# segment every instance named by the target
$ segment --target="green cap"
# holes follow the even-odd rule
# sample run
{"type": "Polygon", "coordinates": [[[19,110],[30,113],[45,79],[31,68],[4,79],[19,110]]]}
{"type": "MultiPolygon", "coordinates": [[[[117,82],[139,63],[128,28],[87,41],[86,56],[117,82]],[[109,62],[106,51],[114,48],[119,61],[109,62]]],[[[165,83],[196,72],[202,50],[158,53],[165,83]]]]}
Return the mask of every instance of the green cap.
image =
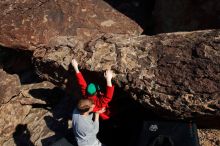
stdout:
{"type": "Polygon", "coordinates": [[[88,95],[92,95],[96,93],[96,88],[95,84],[91,83],[87,86],[87,91],[88,95]]]}

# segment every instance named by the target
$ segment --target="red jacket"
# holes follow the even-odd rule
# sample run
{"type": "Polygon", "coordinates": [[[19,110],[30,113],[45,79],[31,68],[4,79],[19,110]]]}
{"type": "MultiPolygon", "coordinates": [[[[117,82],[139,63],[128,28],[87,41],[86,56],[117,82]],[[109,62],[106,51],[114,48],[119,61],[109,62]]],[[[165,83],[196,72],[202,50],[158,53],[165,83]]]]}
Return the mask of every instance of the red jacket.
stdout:
{"type": "Polygon", "coordinates": [[[100,95],[98,98],[96,95],[92,96],[86,96],[86,92],[87,84],[82,74],[81,73],[81,72],[77,73],[76,72],[77,81],[80,87],[81,91],[83,95],[84,96],[88,98],[93,100],[95,104],[95,108],[94,108],[93,112],[95,112],[103,108],[104,107],[106,108],[106,112],[101,114],[100,113],[100,117],[104,120],[110,119],[109,118],[110,112],[108,108],[108,104],[112,99],[114,91],[114,86],[111,87],[107,86],[106,89],[106,94],[100,94],[100,95]]]}

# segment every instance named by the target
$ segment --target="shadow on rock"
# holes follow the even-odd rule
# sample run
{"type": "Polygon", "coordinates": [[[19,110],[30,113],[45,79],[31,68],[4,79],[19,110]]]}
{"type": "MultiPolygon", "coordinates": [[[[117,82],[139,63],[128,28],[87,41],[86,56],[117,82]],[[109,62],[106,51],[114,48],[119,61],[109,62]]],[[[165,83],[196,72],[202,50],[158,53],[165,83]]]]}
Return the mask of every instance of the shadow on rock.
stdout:
{"type": "Polygon", "coordinates": [[[57,87],[56,87],[52,89],[34,89],[29,91],[30,94],[34,97],[38,99],[44,100],[47,104],[33,104],[32,107],[35,108],[43,108],[49,111],[51,114],[44,117],[45,122],[48,128],[54,135],[45,138],[41,140],[43,146],[47,146],[52,144],[61,138],[66,138],[69,142],[74,143],[75,143],[74,138],[71,127],[68,123],[71,119],[71,114],[73,110],[74,104],[73,106],[74,103],[71,97],[67,96],[63,90],[57,87]]]}
{"type": "Polygon", "coordinates": [[[10,74],[17,74],[19,77],[20,81],[22,85],[27,84],[35,83],[39,83],[41,80],[37,75],[33,66],[32,61],[32,52],[28,51],[19,51],[14,49],[3,47],[0,44],[0,68],[1,66],[4,70],[5,71],[10,74]]]}
{"type": "MultiPolygon", "coordinates": [[[[56,106],[65,95],[64,91],[61,89],[57,87],[52,88],[54,89],[37,88],[39,89],[31,89],[29,92],[29,94],[33,96],[34,98],[42,100],[46,102],[45,106],[49,106],[51,107],[56,106]]],[[[34,104],[31,106],[35,107],[39,106],[40,108],[40,106],[44,107],[44,104],[40,105],[42,104],[34,104]]]]}
{"type": "Polygon", "coordinates": [[[14,133],[13,134],[14,141],[17,146],[33,146],[35,145],[31,142],[30,137],[30,132],[27,127],[27,124],[20,124],[16,126],[16,129],[14,133]]]}
{"type": "Polygon", "coordinates": [[[46,116],[45,118],[44,116],[44,119],[46,123],[48,128],[55,133],[54,135],[41,140],[43,146],[47,146],[52,144],[62,138],[66,138],[70,143],[76,144],[76,141],[75,141],[72,128],[69,127],[68,122],[70,119],[69,117],[65,117],[58,119],[57,118],[53,116],[54,117],[50,116],[46,116]]]}

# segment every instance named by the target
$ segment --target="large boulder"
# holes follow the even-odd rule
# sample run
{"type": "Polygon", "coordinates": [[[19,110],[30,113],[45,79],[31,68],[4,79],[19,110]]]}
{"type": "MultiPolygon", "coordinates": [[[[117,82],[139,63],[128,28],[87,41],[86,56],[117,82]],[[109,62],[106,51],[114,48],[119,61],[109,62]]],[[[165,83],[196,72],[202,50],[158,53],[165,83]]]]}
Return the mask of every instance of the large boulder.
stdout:
{"type": "MultiPolygon", "coordinates": [[[[150,37],[146,36],[119,35],[107,34],[96,38],[86,45],[79,45],[80,43],[76,37],[65,37],[57,38],[57,41],[53,40],[53,43],[35,51],[33,56],[36,69],[38,74],[43,78],[59,84],[65,84],[68,77],[69,65],[73,57],[78,60],[81,68],[87,71],[92,71],[97,73],[96,79],[98,79],[100,74],[106,69],[110,67],[115,71],[116,75],[114,80],[116,85],[130,94],[132,98],[139,102],[148,109],[152,109],[157,113],[164,116],[170,116],[170,118],[214,117],[220,118],[219,108],[220,86],[220,45],[220,30],[211,30],[209,31],[200,31],[196,32],[163,34],[150,37]]],[[[99,80],[102,80],[101,75],[99,80]]]]}
{"type": "Polygon", "coordinates": [[[73,0],[69,1],[61,0],[46,0],[40,1],[30,0],[22,1],[24,0],[19,0],[15,2],[9,1],[0,1],[0,15],[1,19],[0,24],[0,44],[5,47],[25,49],[32,50],[38,48],[40,44],[47,44],[50,39],[56,36],[64,35],[67,36],[79,35],[83,41],[85,41],[90,38],[101,32],[104,33],[109,33],[107,32],[122,34],[139,34],[143,31],[136,23],[114,9],[102,0],[73,0]]]}

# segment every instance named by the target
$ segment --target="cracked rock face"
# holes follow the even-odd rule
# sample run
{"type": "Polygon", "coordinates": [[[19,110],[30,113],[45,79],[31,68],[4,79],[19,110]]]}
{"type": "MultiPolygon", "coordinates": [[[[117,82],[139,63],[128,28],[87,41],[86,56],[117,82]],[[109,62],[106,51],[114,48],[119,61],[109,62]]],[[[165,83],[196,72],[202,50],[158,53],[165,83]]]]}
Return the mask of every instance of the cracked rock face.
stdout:
{"type": "Polygon", "coordinates": [[[135,22],[129,19],[125,16],[121,14],[106,3],[101,0],[72,0],[68,1],[62,0],[45,0],[41,1],[29,0],[24,1],[22,0],[17,0],[16,2],[10,1],[0,1],[0,15],[1,19],[0,24],[0,43],[2,46],[14,48],[19,48],[31,50],[36,49],[41,44],[47,44],[51,38],[58,36],[69,36],[78,35],[84,41],[94,36],[98,33],[107,33],[107,32],[123,34],[140,34],[142,30],[135,22]]]}
{"type": "Polygon", "coordinates": [[[77,59],[82,69],[90,70],[99,73],[110,67],[116,73],[115,84],[130,93],[132,97],[148,109],[152,109],[159,114],[163,111],[163,116],[172,116],[174,118],[211,117],[220,117],[219,109],[220,89],[220,62],[219,58],[220,54],[220,32],[217,30],[212,30],[208,31],[203,31],[184,33],[174,33],[157,35],[152,37],[144,36],[120,35],[106,34],[94,39],[87,44],[81,45],[76,37],[65,39],[64,43],[57,41],[53,41],[53,46],[45,46],[40,50],[36,50],[33,57],[38,74],[45,79],[51,80],[56,83],[61,83],[65,84],[65,81],[68,77],[67,73],[69,63],[73,57],[77,59]],[[56,56],[56,53],[62,54],[56,56]],[[65,43],[74,45],[66,45],[65,43]]]}
{"type": "Polygon", "coordinates": [[[16,101],[16,98],[14,99],[8,103],[1,106],[0,109],[0,114],[2,118],[0,120],[0,136],[1,134],[0,140],[0,144],[2,145],[11,138],[12,135],[15,130],[16,126],[23,121],[30,111],[31,107],[32,106],[29,106],[21,107],[20,103],[16,101]]]}
{"type": "MultiPolygon", "coordinates": [[[[65,97],[56,90],[54,85],[50,82],[44,81],[45,82],[31,84],[21,85],[19,92],[20,94],[17,95],[12,99],[6,103],[2,104],[0,108],[0,116],[1,114],[0,123],[0,145],[2,146],[31,145],[41,146],[44,145],[50,145],[66,133],[70,128],[71,123],[67,113],[70,112],[66,108],[67,105],[63,103],[68,103],[65,97]],[[54,102],[57,98],[61,99],[61,102],[54,102]]],[[[67,107],[73,107],[72,105],[67,107]]]]}
{"type": "Polygon", "coordinates": [[[199,138],[200,142],[200,145],[203,146],[216,146],[220,145],[220,130],[212,129],[199,129],[198,131],[198,135],[200,139],[199,138]]]}
{"type": "Polygon", "coordinates": [[[1,69],[0,70],[0,108],[1,106],[1,105],[6,103],[10,101],[11,99],[12,98],[20,93],[20,87],[21,87],[20,83],[19,78],[18,76],[14,74],[14,75],[7,74],[6,72],[1,69]]]}

